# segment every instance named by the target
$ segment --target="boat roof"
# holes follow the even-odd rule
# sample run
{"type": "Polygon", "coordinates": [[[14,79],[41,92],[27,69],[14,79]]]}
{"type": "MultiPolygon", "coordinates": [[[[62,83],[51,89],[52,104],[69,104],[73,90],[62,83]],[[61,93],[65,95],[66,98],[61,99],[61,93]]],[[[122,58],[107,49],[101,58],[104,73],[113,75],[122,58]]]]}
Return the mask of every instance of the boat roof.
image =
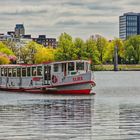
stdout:
{"type": "Polygon", "coordinates": [[[85,62],[90,63],[90,61],[88,60],[69,60],[65,61],[58,61],[50,62],[46,62],[39,64],[8,64],[0,65],[0,67],[30,67],[33,66],[31,67],[36,66],[41,66],[47,64],[49,65],[54,64],[59,64],[73,62],[85,62]]]}
{"type": "Polygon", "coordinates": [[[42,63],[45,64],[59,64],[62,63],[60,64],[64,63],[75,62],[88,62],[89,63],[91,61],[87,60],[68,60],[64,61],[60,61],[48,62],[42,63]]]}

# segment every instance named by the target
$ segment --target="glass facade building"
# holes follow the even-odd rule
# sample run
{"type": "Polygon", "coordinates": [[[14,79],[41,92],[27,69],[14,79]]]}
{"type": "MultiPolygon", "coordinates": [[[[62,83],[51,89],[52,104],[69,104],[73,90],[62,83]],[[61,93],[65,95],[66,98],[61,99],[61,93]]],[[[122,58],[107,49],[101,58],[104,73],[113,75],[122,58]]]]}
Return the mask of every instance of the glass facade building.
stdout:
{"type": "Polygon", "coordinates": [[[124,40],[128,38],[129,36],[136,35],[140,34],[140,13],[125,13],[124,15],[119,17],[119,37],[124,40]]]}

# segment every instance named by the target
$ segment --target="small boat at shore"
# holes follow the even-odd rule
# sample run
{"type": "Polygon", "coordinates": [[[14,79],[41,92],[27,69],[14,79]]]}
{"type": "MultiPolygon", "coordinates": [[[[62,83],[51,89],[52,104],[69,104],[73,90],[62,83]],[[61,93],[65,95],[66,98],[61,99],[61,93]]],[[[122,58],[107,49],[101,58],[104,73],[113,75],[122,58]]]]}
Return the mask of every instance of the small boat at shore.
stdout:
{"type": "Polygon", "coordinates": [[[45,94],[49,93],[54,94],[71,94],[69,95],[76,94],[90,94],[95,84],[93,73],[90,69],[90,61],[84,60],[74,60],[70,61],[52,62],[32,65],[28,64],[18,64],[0,65],[0,90],[10,91],[17,92],[39,93],[43,93],[45,94]]]}

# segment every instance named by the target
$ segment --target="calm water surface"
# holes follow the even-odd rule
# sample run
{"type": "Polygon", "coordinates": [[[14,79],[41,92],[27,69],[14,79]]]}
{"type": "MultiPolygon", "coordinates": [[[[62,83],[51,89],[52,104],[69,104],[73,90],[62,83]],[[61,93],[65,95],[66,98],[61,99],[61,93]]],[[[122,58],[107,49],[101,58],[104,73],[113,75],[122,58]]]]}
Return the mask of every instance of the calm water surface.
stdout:
{"type": "Polygon", "coordinates": [[[95,72],[95,76],[97,85],[94,89],[96,95],[86,96],[65,96],[57,95],[59,96],[49,95],[38,95],[23,93],[12,93],[4,92],[0,91],[0,140],[139,140],[140,138],[140,72],[95,72]]]}

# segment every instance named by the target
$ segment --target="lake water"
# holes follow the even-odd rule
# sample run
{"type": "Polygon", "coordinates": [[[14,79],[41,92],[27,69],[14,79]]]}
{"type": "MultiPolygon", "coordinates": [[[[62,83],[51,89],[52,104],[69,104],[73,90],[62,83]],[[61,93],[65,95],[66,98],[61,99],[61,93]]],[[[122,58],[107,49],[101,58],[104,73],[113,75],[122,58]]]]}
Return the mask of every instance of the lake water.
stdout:
{"type": "Polygon", "coordinates": [[[23,93],[11,93],[0,91],[0,140],[139,140],[140,138],[140,72],[129,72],[95,72],[95,76],[97,85],[94,89],[96,95],[84,96],[79,96],[43,95],[39,95],[23,93]]]}

